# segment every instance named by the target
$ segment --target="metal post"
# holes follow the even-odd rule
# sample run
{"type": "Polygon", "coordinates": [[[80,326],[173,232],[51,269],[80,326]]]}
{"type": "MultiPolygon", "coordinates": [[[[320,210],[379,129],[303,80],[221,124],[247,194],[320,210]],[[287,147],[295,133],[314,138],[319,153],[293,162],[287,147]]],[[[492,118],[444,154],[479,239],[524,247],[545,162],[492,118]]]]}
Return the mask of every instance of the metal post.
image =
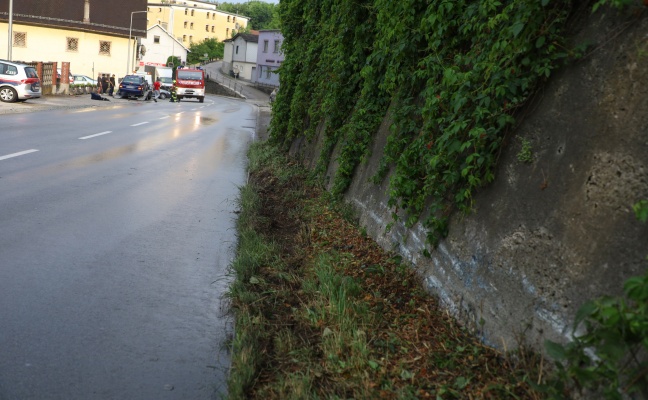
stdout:
{"type": "Polygon", "coordinates": [[[13,0],[9,0],[9,4],[8,27],[8,55],[7,57],[8,61],[12,61],[12,57],[13,35],[13,0]]]}
{"type": "Polygon", "coordinates": [[[138,13],[145,13],[148,11],[133,11],[135,12],[131,12],[130,23],[129,34],[128,47],[127,68],[125,76],[131,73],[131,66],[132,56],[130,52],[132,30],[133,14],[138,13]]]}

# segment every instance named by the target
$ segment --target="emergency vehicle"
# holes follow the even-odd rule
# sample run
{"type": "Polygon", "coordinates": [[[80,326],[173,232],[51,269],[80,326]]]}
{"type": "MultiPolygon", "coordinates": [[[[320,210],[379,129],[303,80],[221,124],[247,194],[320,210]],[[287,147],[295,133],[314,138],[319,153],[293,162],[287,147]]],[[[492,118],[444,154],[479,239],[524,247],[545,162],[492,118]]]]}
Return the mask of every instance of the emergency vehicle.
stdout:
{"type": "Polygon", "coordinates": [[[204,102],[205,92],[205,73],[203,69],[178,68],[176,71],[175,85],[178,101],[179,101],[185,98],[197,98],[202,103],[204,102]]]}

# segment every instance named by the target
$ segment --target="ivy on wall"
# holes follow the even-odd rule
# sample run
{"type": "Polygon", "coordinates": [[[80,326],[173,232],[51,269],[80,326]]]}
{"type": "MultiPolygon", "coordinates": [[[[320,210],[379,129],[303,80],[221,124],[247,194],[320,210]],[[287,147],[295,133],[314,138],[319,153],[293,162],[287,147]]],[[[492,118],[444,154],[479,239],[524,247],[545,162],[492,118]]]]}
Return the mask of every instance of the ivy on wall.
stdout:
{"type": "Polygon", "coordinates": [[[325,170],[336,147],[338,167],[333,183],[333,191],[339,195],[347,189],[355,169],[369,154],[371,143],[385,115],[389,113],[393,122],[381,166],[372,181],[379,184],[391,170],[389,181],[389,204],[394,210],[394,219],[406,214],[405,224],[410,226],[423,218],[430,243],[435,244],[447,234],[448,217],[454,210],[471,211],[475,190],[494,180],[494,170],[507,130],[513,126],[516,113],[537,87],[570,52],[561,47],[561,33],[572,5],[569,0],[322,0],[282,0],[279,7],[284,37],[285,61],[280,70],[281,90],[273,107],[272,139],[287,145],[301,135],[313,140],[318,132],[326,139],[317,167],[320,172],[325,170]]]}

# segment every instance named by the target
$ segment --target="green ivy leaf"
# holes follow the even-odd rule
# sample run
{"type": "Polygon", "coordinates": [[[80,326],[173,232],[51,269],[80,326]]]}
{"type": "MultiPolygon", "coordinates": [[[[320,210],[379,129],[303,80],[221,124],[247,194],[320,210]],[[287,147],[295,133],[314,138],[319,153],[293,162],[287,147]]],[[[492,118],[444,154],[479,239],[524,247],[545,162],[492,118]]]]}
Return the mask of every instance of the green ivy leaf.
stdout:
{"type": "Polygon", "coordinates": [[[564,361],[567,357],[566,350],[561,344],[554,342],[550,340],[545,340],[545,348],[548,355],[552,358],[557,361],[564,361]]]}
{"type": "Polygon", "coordinates": [[[632,207],[638,220],[644,223],[648,221],[648,200],[640,200],[640,201],[633,205],[632,207]]]}
{"type": "Polygon", "coordinates": [[[579,308],[576,314],[574,322],[574,328],[576,328],[584,319],[589,317],[597,311],[598,307],[596,303],[592,301],[588,301],[579,308]]]}
{"type": "Polygon", "coordinates": [[[525,23],[521,21],[517,21],[511,28],[511,32],[512,32],[514,37],[517,37],[523,29],[525,25],[525,23]]]}

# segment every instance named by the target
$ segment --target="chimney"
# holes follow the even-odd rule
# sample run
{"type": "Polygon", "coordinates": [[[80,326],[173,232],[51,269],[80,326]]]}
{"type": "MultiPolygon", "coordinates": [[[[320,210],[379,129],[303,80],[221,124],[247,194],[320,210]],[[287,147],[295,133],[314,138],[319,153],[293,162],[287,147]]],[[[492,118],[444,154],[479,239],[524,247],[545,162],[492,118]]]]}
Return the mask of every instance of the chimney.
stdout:
{"type": "Polygon", "coordinates": [[[90,5],[89,0],[85,0],[84,9],[84,15],[83,22],[85,23],[89,23],[90,21],[90,5]]]}

